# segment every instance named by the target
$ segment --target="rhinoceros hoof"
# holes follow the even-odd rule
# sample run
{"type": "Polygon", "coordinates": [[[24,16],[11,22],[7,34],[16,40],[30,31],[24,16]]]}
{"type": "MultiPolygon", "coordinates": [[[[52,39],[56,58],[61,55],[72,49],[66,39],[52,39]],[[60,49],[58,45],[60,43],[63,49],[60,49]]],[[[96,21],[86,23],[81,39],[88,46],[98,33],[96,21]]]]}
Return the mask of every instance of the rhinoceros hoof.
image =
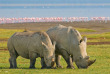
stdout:
{"type": "Polygon", "coordinates": [[[67,66],[68,69],[75,69],[75,67],[73,66],[67,66]]]}
{"type": "Polygon", "coordinates": [[[17,69],[19,67],[13,68],[15,67],[11,67],[8,69],[17,69]]]}
{"type": "Polygon", "coordinates": [[[57,68],[63,68],[63,66],[57,66],[57,68]]]}
{"type": "Polygon", "coordinates": [[[56,69],[56,67],[52,67],[51,69],[56,69]]]}
{"type": "Polygon", "coordinates": [[[29,67],[29,69],[37,69],[34,67],[29,67]]]}
{"type": "Polygon", "coordinates": [[[41,69],[46,69],[46,67],[41,67],[41,69]]]}

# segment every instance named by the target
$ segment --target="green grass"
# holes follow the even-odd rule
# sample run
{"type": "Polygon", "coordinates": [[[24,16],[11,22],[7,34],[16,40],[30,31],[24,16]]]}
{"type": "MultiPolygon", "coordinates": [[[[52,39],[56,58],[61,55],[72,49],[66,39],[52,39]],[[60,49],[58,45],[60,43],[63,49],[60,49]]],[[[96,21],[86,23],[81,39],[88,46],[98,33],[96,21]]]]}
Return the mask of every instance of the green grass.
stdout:
{"type": "Polygon", "coordinates": [[[40,69],[41,67],[40,62],[40,58],[37,58],[36,61],[36,69],[31,69],[27,68],[29,67],[29,60],[27,59],[21,58],[23,57],[18,57],[17,60],[18,69],[9,69],[9,65],[8,58],[9,60],[9,55],[8,51],[0,51],[0,74],[3,73],[1,74],[8,73],[10,74],[15,73],[28,74],[43,73],[41,74],[45,73],[56,74],[54,73],[58,74],[57,73],[67,74],[67,73],[71,74],[75,73],[73,74],[109,74],[110,72],[110,66],[109,61],[110,63],[110,57],[109,52],[110,52],[109,48],[110,50],[110,45],[89,45],[87,48],[87,52],[90,57],[90,59],[97,59],[96,62],[87,69],[78,69],[74,63],[75,68],[74,70],[72,69],[66,69],[66,65],[67,66],[63,58],[61,59],[61,63],[64,68],[62,69],[40,69]]]}
{"type": "Polygon", "coordinates": [[[106,42],[110,41],[110,32],[106,32],[108,33],[96,34],[94,34],[82,35],[85,36],[88,38],[88,42],[104,42],[108,41],[106,42]]]}
{"type": "Polygon", "coordinates": [[[97,32],[95,30],[83,28],[75,28],[80,32],[97,32]]]}
{"type": "Polygon", "coordinates": [[[8,38],[9,38],[16,32],[21,32],[25,30],[21,29],[0,29],[0,49],[7,49],[7,42],[8,38]],[[5,41],[4,42],[4,40],[5,40],[5,41]]]}
{"type": "Polygon", "coordinates": [[[7,39],[16,32],[21,32],[25,30],[20,29],[0,29],[0,39],[7,39]]]}
{"type": "Polygon", "coordinates": [[[0,49],[7,49],[7,41],[0,41],[0,49]]]}
{"type": "MultiPolygon", "coordinates": [[[[86,34],[81,36],[86,36],[88,38],[88,42],[103,42],[110,41],[110,32],[106,32],[108,33],[96,34],[89,34],[88,35],[86,34]]],[[[95,30],[83,28],[75,28],[80,32],[97,32],[95,30]]]]}
{"type": "Polygon", "coordinates": [[[106,39],[110,39],[110,32],[106,32],[108,33],[97,34],[93,34],[85,35],[83,35],[88,37],[86,38],[101,38],[106,39]]]}
{"type": "Polygon", "coordinates": [[[96,38],[90,39],[88,38],[87,42],[109,42],[110,40],[110,38],[96,38]]]}

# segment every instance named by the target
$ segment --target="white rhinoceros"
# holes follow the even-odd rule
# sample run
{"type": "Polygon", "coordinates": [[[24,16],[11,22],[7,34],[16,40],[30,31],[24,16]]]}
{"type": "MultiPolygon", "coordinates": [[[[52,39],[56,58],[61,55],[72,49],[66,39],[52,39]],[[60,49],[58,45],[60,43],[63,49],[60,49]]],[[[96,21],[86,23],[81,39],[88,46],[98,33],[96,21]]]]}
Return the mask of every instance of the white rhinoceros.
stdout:
{"type": "Polygon", "coordinates": [[[47,33],[50,37],[52,41],[56,41],[56,51],[55,49],[56,61],[57,67],[61,67],[60,62],[60,55],[62,55],[68,65],[67,68],[74,68],[73,63],[72,64],[73,60],[76,64],[78,68],[86,68],[95,62],[95,60],[89,60],[89,56],[87,56],[86,47],[87,38],[85,37],[82,38],[79,32],[71,27],[67,27],[62,25],[58,25],[60,26],[53,27],[48,30],[47,33]],[[72,61],[71,59],[72,56],[72,61]]]}
{"type": "Polygon", "coordinates": [[[53,45],[52,44],[52,43],[47,33],[45,32],[18,32],[14,34],[9,38],[7,46],[8,46],[8,49],[10,54],[10,58],[9,60],[10,64],[10,68],[17,68],[16,59],[19,55],[20,56],[27,59],[30,59],[30,68],[35,68],[35,66],[36,58],[39,57],[44,58],[44,60],[47,66],[47,68],[50,68],[51,66],[51,62],[52,64],[55,58],[55,41],[53,45]]]}

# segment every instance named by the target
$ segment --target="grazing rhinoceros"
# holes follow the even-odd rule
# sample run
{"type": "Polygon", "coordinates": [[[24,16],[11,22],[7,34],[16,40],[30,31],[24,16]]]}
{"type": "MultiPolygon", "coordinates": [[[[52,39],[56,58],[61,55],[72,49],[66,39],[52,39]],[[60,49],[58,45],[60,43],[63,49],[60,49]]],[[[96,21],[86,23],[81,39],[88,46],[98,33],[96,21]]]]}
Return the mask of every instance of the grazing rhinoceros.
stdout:
{"type": "Polygon", "coordinates": [[[53,45],[52,44],[52,43],[47,33],[45,32],[18,32],[16,33],[9,38],[7,46],[8,46],[8,49],[10,54],[10,58],[9,60],[10,64],[10,68],[17,68],[16,59],[18,56],[22,56],[23,58],[30,59],[30,68],[35,68],[35,66],[36,58],[39,57],[44,58],[44,60],[47,66],[47,68],[51,68],[51,64],[54,62],[55,56],[55,41],[53,45]]]}
{"type": "Polygon", "coordinates": [[[79,32],[71,27],[66,27],[62,25],[60,25],[49,29],[47,32],[47,33],[50,37],[52,41],[56,41],[56,48],[55,52],[56,56],[56,61],[57,67],[62,67],[60,64],[60,58],[61,56],[59,55],[62,55],[68,65],[67,68],[74,68],[73,63],[72,64],[73,60],[76,64],[78,68],[86,68],[95,62],[95,60],[89,60],[89,56],[87,56],[86,47],[87,38],[85,37],[82,38],[79,32]],[[71,58],[72,56],[72,60],[71,58]]]}

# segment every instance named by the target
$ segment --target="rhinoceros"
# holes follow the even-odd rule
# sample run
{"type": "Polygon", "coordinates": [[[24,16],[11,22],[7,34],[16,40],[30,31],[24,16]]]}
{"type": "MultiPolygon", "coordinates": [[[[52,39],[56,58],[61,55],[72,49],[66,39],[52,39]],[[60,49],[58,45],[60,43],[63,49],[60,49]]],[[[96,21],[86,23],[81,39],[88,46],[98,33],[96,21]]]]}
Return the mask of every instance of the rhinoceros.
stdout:
{"type": "Polygon", "coordinates": [[[55,52],[56,58],[56,63],[57,67],[61,67],[62,69],[62,66],[60,64],[60,60],[61,56],[59,55],[62,55],[68,65],[67,68],[73,68],[74,70],[73,62],[72,64],[73,60],[76,64],[78,68],[86,68],[92,64],[96,61],[96,59],[94,60],[89,60],[89,56],[87,56],[86,48],[87,44],[86,45],[87,41],[87,38],[85,37],[82,38],[82,37],[79,32],[75,29],[71,27],[67,27],[62,25],[58,25],[58,26],[53,27],[49,29],[48,29],[47,33],[51,39],[52,41],[56,41],[56,48],[55,52]]]}
{"type": "Polygon", "coordinates": [[[41,57],[41,59],[43,58],[45,62],[45,63],[47,66],[47,68],[51,68],[52,66],[50,65],[54,62],[55,56],[55,41],[53,45],[50,39],[50,38],[46,32],[17,32],[13,34],[9,39],[7,44],[10,55],[10,59],[9,60],[10,64],[10,68],[17,68],[17,65],[16,60],[18,56],[20,56],[27,59],[30,59],[30,67],[28,68],[35,68],[35,66],[36,58],[41,57]]]}

